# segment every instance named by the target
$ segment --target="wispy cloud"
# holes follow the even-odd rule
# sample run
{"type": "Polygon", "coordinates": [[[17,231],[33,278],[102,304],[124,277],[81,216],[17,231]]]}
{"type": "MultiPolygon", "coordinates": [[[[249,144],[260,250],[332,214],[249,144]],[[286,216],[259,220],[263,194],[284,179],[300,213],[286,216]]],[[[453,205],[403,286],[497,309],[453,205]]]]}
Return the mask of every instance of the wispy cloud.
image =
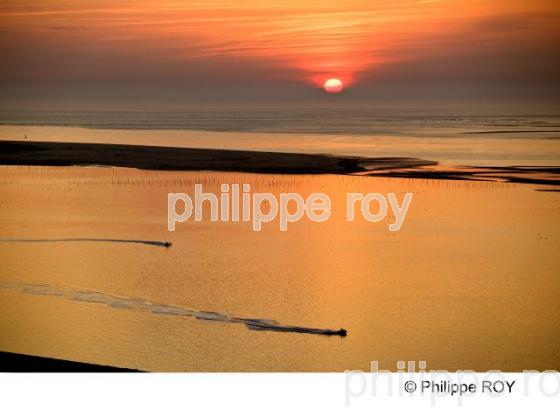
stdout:
{"type": "MultiPolygon", "coordinates": [[[[138,75],[173,78],[178,76],[186,80],[203,76],[203,71],[227,78],[231,69],[220,65],[244,62],[250,75],[250,66],[263,68],[261,75],[287,79],[320,82],[327,76],[336,75],[350,82],[404,64],[485,53],[487,47],[525,55],[537,56],[530,48],[545,46],[553,47],[559,36],[560,7],[557,2],[542,0],[532,3],[521,0],[498,0],[491,2],[480,0],[397,0],[390,2],[351,0],[327,2],[315,1],[191,1],[166,0],[161,2],[97,1],[93,8],[90,1],[8,1],[0,6],[0,29],[9,33],[10,41],[0,43],[2,54],[19,58],[0,70],[1,75],[24,76],[31,63],[43,66],[41,77],[79,75],[81,69],[86,77],[118,77],[131,63],[138,75]]],[[[548,61],[534,61],[535,65],[546,65],[548,61]]]]}

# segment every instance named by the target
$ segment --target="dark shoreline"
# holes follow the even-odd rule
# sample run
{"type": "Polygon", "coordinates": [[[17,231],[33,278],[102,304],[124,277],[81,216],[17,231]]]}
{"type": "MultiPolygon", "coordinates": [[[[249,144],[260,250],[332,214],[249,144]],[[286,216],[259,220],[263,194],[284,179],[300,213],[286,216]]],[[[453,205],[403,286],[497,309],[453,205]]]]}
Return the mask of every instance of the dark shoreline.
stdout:
{"type": "Polygon", "coordinates": [[[107,373],[122,372],[140,372],[138,370],[80,362],[52,358],[9,352],[0,352],[0,372],[103,372],[107,373]]]}
{"type": "Polygon", "coordinates": [[[447,167],[439,166],[438,162],[416,158],[392,157],[367,158],[361,157],[271,152],[169,147],[110,144],[50,142],[18,141],[0,141],[0,165],[59,166],[100,166],[133,168],[147,170],[174,171],[207,171],[240,172],[270,174],[335,174],[380,177],[505,182],[527,184],[560,185],[560,166],[526,166],[486,167],[464,166],[447,167]]]}
{"type": "Polygon", "coordinates": [[[92,165],[135,168],[149,170],[200,171],[217,171],[292,174],[322,174],[329,173],[346,174],[375,169],[388,169],[429,165],[436,165],[436,162],[412,158],[377,158],[339,157],[327,155],[207,149],[105,144],[17,141],[0,141],[0,164],[5,165],[70,166],[83,166],[92,165]]]}

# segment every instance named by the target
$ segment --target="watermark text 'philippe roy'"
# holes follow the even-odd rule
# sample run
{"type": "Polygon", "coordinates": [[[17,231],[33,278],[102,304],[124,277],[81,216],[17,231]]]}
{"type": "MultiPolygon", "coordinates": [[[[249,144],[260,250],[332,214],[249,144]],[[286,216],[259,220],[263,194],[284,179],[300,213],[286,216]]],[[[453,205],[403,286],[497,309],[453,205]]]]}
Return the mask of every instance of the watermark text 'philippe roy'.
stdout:
{"type": "MultiPolygon", "coordinates": [[[[325,222],[331,217],[331,198],[325,193],[312,193],[306,199],[297,193],[280,193],[278,196],[268,192],[252,192],[250,184],[222,184],[218,194],[203,191],[202,184],[195,184],[194,198],[185,193],[168,193],[168,231],[175,231],[177,223],[187,222],[192,216],[195,222],[200,222],[204,220],[203,204],[207,201],[209,208],[206,218],[213,222],[252,222],[252,229],[259,232],[264,224],[278,220],[279,230],[287,231],[289,224],[306,218],[314,222],[325,222]]],[[[346,196],[346,221],[352,222],[360,217],[369,222],[379,222],[385,219],[390,211],[393,217],[388,225],[389,232],[400,231],[413,197],[413,193],[405,193],[400,203],[395,193],[388,193],[384,195],[380,193],[361,193],[349,192],[346,196]]]]}

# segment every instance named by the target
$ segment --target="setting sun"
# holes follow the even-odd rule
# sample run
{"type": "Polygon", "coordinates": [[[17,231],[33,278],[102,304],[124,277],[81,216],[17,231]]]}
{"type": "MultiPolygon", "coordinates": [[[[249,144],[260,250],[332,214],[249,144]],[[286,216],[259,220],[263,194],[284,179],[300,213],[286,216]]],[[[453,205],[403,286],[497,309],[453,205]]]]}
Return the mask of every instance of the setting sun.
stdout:
{"type": "Polygon", "coordinates": [[[344,88],[343,84],[341,80],[334,78],[333,78],[326,80],[323,86],[324,90],[328,93],[340,93],[343,89],[344,88]]]}

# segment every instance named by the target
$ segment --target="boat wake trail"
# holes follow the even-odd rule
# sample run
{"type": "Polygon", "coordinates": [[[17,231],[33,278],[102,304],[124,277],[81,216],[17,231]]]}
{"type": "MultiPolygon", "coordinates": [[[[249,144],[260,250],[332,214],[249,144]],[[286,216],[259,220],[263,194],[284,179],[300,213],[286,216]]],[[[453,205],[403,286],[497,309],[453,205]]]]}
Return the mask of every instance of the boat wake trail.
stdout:
{"type": "Polygon", "coordinates": [[[61,287],[48,284],[24,283],[0,279],[0,289],[10,290],[28,294],[53,297],[74,301],[101,304],[109,307],[144,311],[148,313],[176,316],[192,317],[201,320],[244,324],[250,330],[285,332],[314,334],[321,335],[334,335],[345,337],[348,332],[344,329],[335,330],[283,325],[274,320],[237,317],[222,313],[196,310],[178,306],[155,303],[144,299],[122,297],[101,292],[61,287]]]}
{"type": "Polygon", "coordinates": [[[8,242],[31,243],[41,243],[64,242],[97,242],[120,243],[125,243],[140,244],[152,246],[156,246],[168,248],[172,245],[171,242],[152,241],[146,240],[118,239],[92,238],[69,238],[47,239],[32,239],[10,238],[0,238],[0,242],[8,242]]]}

